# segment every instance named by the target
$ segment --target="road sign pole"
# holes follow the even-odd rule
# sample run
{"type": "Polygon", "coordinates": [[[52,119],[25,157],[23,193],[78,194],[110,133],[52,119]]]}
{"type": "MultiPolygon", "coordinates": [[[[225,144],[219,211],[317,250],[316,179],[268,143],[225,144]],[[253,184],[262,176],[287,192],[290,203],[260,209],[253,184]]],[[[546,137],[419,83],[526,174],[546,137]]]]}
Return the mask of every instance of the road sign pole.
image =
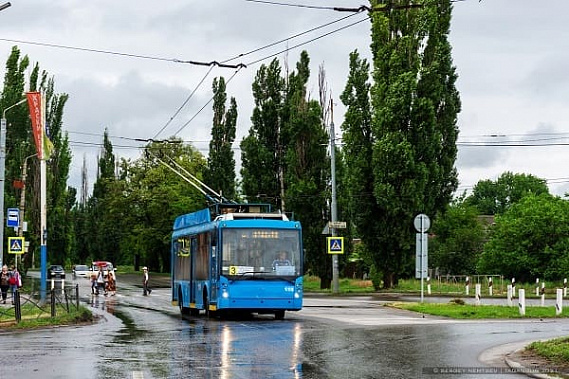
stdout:
{"type": "Polygon", "coordinates": [[[417,269],[419,272],[419,276],[421,283],[421,297],[420,301],[423,302],[424,298],[424,279],[426,272],[428,268],[427,251],[427,237],[426,232],[430,226],[430,220],[426,214],[420,214],[415,217],[414,221],[414,225],[418,233],[416,240],[417,245],[416,248],[416,279],[417,277],[417,269]]]}

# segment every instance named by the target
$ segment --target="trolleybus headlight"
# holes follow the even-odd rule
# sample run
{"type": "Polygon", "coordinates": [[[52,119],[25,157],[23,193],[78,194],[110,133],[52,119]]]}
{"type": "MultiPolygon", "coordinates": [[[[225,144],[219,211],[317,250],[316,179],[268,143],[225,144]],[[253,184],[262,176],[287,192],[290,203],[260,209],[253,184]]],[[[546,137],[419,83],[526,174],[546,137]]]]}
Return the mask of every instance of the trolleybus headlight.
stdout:
{"type": "Polygon", "coordinates": [[[294,296],[296,299],[300,298],[300,295],[297,291],[296,293],[295,291],[294,296]]]}
{"type": "Polygon", "coordinates": [[[224,289],[222,292],[222,297],[226,299],[229,298],[229,293],[224,289]]]}

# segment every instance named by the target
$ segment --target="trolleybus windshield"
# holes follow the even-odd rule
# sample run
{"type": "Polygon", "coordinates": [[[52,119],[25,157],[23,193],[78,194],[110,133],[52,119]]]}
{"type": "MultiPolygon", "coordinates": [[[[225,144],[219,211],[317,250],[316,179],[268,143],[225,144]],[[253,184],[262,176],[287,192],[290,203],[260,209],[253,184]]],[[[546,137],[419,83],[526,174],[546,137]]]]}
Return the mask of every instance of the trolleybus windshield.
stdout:
{"type": "Polygon", "coordinates": [[[222,231],[221,255],[222,263],[222,274],[225,275],[241,277],[245,279],[264,277],[301,276],[302,264],[300,248],[300,234],[298,230],[275,229],[259,229],[249,228],[237,229],[229,228],[222,231]]]}

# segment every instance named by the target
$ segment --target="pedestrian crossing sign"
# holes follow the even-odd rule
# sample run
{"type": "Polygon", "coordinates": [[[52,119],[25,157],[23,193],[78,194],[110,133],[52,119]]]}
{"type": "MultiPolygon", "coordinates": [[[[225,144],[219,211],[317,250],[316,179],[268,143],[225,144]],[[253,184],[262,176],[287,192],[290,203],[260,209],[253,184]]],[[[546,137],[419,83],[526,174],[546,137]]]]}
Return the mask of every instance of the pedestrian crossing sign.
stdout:
{"type": "Polygon", "coordinates": [[[8,253],[11,254],[23,254],[24,252],[25,241],[24,237],[9,237],[8,239],[9,245],[9,249],[8,253]]]}
{"type": "Polygon", "coordinates": [[[344,250],[343,237],[327,237],[328,254],[343,254],[344,250]]]}

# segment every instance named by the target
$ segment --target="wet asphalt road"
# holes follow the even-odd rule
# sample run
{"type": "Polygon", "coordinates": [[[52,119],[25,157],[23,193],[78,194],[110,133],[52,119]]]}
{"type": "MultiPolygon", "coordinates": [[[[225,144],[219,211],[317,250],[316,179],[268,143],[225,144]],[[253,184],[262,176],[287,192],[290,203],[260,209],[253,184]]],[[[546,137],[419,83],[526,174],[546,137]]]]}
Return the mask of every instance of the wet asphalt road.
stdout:
{"type": "Polygon", "coordinates": [[[170,304],[169,288],[155,288],[151,296],[143,297],[137,279],[118,276],[119,291],[114,297],[92,297],[89,293],[88,280],[80,279],[82,300],[103,319],[95,325],[57,328],[33,331],[0,333],[1,346],[11,346],[0,354],[0,378],[294,378],[522,378],[527,376],[507,373],[502,354],[533,340],[569,335],[569,321],[451,321],[381,307],[382,301],[372,297],[336,298],[307,296],[303,311],[288,312],[284,321],[275,321],[271,316],[232,320],[211,320],[204,317],[182,318],[177,309],[170,304]],[[489,372],[470,373],[484,369],[500,372],[489,376],[489,372]]]}

